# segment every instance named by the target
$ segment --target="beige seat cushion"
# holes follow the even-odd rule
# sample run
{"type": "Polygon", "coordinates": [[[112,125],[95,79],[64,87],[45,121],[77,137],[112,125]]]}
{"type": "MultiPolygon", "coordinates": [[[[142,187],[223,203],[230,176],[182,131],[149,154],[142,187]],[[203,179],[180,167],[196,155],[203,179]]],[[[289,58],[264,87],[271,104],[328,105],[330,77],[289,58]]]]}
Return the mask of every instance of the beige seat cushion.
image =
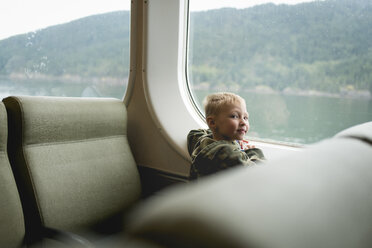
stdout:
{"type": "Polygon", "coordinates": [[[11,139],[9,152],[12,164],[22,180],[22,189],[25,193],[24,200],[27,206],[27,220],[31,227],[29,231],[37,230],[40,225],[69,231],[86,230],[91,229],[95,225],[131,207],[139,199],[141,188],[139,174],[127,140],[127,125],[126,108],[122,101],[115,99],[92,99],[53,97],[22,97],[7,97],[4,102],[8,111],[11,125],[10,133],[11,139]]]}
{"type": "Polygon", "coordinates": [[[237,168],[188,185],[173,189],[145,204],[134,214],[130,230],[133,240],[144,240],[163,247],[274,247],[278,248],[319,247],[372,247],[372,150],[370,133],[372,129],[372,122],[347,131],[358,135],[341,135],[306,148],[296,154],[249,168],[237,168]]]}
{"type": "Polygon", "coordinates": [[[8,124],[6,111],[4,106],[0,101],[0,194],[1,198],[0,205],[0,247],[5,247],[9,248],[14,247],[21,247],[24,238],[25,232],[24,220],[21,203],[15,181],[9,162],[7,152],[8,124]]]}

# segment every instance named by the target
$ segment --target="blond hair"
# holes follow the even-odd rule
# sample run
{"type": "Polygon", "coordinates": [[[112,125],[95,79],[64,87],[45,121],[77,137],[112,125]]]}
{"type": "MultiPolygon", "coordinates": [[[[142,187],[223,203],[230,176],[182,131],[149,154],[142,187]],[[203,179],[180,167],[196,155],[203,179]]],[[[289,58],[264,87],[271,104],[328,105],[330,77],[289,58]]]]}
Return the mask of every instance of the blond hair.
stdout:
{"type": "Polygon", "coordinates": [[[221,109],[221,107],[228,105],[226,104],[231,104],[236,103],[236,102],[245,104],[245,100],[241,97],[240,96],[233,93],[225,92],[221,92],[219,93],[214,93],[209,95],[204,99],[204,103],[205,113],[206,117],[218,114],[221,109]]]}

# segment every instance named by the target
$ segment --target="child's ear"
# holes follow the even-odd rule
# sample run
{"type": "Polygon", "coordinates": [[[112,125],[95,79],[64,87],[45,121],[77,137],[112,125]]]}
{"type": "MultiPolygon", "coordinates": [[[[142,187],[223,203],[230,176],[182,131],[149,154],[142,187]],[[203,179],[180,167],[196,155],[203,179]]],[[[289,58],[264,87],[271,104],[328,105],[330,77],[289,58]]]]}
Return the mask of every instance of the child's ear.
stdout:
{"type": "Polygon", "coordinates": [[[213,130],[215,126],[215,120],[213,116],[208,116],[206,119],[207,124],[210,129],[213,130]]]}

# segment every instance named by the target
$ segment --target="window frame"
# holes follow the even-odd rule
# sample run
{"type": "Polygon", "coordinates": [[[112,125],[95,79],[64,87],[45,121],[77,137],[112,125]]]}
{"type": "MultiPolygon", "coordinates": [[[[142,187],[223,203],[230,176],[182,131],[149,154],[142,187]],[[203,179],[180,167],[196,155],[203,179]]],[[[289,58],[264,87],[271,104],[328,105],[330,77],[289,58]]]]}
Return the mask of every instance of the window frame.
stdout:
{"type": "MultiPolygon", "coordinates": [[[[174,150],[184,158],[190,160],[187,148],[187,135],[191,129],[207,128],[206,123],[195,103],[189,90],[187,79],[187,68],[188,20],[188,0],[144,0],[144,40],[143,47],[144,55],[142,69],[143,83],[146,101],[151,116],[157,128],[174,150]]],[[[266,156],[270,158],[282,155],[284,151],[291,152],[300,150],[299,147],[274,142],[270,143],[265,141],[255,140],[251,142],[265,151],[266,156]]]]}

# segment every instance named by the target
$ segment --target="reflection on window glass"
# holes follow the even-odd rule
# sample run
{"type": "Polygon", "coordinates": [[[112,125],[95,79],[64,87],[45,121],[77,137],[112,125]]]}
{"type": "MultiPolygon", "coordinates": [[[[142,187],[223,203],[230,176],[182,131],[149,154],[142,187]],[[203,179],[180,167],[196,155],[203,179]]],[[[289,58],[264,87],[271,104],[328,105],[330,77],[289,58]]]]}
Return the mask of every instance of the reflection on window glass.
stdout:
{"type": "Polygon", "coordinates": [[[247,108],[250,113],[251,128],[248,136],[271,140],[308,144],[327,138],[350,126],[372,120],[372,31],[370,26],[372,22],[372,2],[367,0],[279,1],[224,1],[217,1],[221,6],[213,6],[213,1],[190,0],[188,66],[188,79],[191,93],[200,109],[204,97],[209,93],[221,91],[229,91],[237,93],[246,99],[247,108]]]}
{"type": "Polygon", "coordinates": [[[3,3],[0,12],[0,21],[8,27],[0,30],[0,99],[10,95],[39,95],[85,97],[108,97],[123,98],[128,79],[129,67],[129,50],[130,0],[82,1],[69,0],[57,1],[36,0],[23,2],[21,6],[18,1],[10,1],[3,3]]]}

